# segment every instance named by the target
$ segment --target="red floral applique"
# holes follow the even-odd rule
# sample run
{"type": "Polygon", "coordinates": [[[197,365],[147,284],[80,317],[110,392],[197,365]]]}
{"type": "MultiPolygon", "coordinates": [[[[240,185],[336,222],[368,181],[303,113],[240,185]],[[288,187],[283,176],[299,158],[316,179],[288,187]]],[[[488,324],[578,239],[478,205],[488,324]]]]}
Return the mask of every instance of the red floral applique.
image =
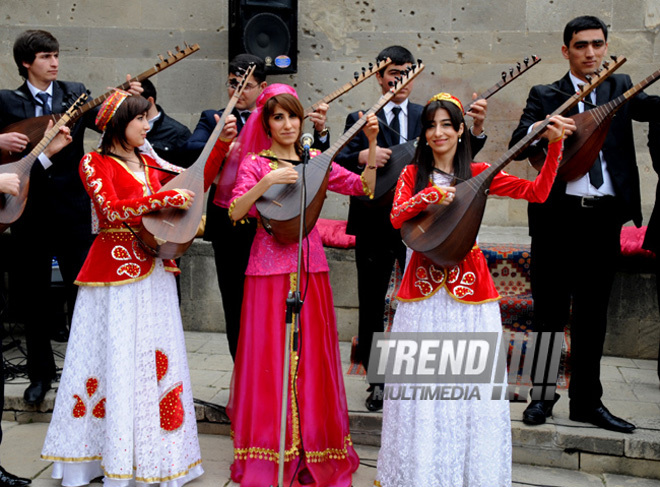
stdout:
{"type": "Polygon", "coordinates": [[[466,296],[474,294],[474,291],[468,287],[459,285],[460,286],[456,286],[453,290],[453,294],[457,297],[459,298],[463,298],[466,296]]]}
{"type": "Polygon", "coordinates": [[[429,282],[424,280],[417,280],[414,284],[419,290],[423,296],[427,296],[432,293],[433,289],[433,288],[429,282]]]}
{"type": "Polygon", "coordinates": [[[444,281],[445,275],[444,269],[440,268],[440,269],[436,268],[433,264],[431,264],[429,269],[431,278],[434,282],[440,284],[444,281]]]}
{"type": "Polygon", "coordinates": [[[98,379],[94,377],[89,377],[86,383],[86,388],[88,396],[91,397],[96,391],[98,387],[98,379]]]}
{"type": "Polygon", "coordinates": [[[139,244],[137,240],[135,240],[132,244],[132,249],[135,256],[139,261],[144,262],[148,259],[147,255],[139,244]]]}
{"type": "Polygon", "coordinates": [[[92,413],[94,417],[101,419],[105,417],[105,412],[106,414],[105,408],[106,398],[102,398],[97,404],[94,408],[92,413]]]}
{"type": "Polygon", "coordinates": [[[73,397],[76,399],[76,403],[74,406],[72,413],[75,418],[81,418],[85,416],[86,412],[86,407],[84,402],[80,396],[76,394],[75,393],[73,397]]]}
{"type": "Polygon", "coordinates": [[[129,277],[134,279],[140,276],[141,271],[139,265],[132,263],[126,263],[119,267],[116,274],[120,275],[124,274],[129,277]]]}
{"type": "Polygon", "coordinates": [[[463,275],[463,276],[461,280],[461,284],[466,285],[473,285],[476,281],[476,276],[474,272],[468,272],[463,275]]]}
{"type": "MultiPolygon", "coordinates": [[[[77,393],[72,396],[76,399],[76,403],[73,408],[72,415],[76,418],[81,418],[85,416],[87,411],[87,407],[82,397],[81,398],[77,393]]],[[[85,389],[89,398],[92,398],[98,390],[99,382],[97,378],[93,377],[89,377],[85,383],[85,389]]],[[[93,416],[100,419],[105,417],[105,404],[106,398],[101,398],[92,411],[93,416]]]]}
{"type": "Polygon", "coordinates": [[[131,259],[130,255],[128,251],[124,246],[118,245],[113,248],[111,253],[113,258],[117,260],[124,261],[129,260],[131,259]]]}
{"type": "Polygon", "coordinates": [[[460,269],[459,266],[454,266],[448,273],[447,281],[451,284],[455,283],[458,279],[460,273],[460,269]]]}
{"type": "Polygon", "coordinates": [[[160,420],[161,428],[167,431],[173,431],[179,428],[183,424],[184,418],[184,408],[180,396],[183,391],[183,387],[181,381],[168,392],[160,399],[160,420]]]}
{"type": "Polygon", "coordinates": [[[166,374],[168,369],[168,359],[167,355],[160,350],[156,350],[155,354],[156,356],[156,365],[157,381],[160,382],[166,374]]]}

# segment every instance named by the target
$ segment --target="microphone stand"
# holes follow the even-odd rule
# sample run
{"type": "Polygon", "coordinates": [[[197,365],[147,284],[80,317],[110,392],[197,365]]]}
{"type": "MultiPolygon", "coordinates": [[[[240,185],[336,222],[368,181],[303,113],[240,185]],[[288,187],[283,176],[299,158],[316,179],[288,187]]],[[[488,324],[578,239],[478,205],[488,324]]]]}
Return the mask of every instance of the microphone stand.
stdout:
{"type": "Polygon", "coordinates": [[[300,292],[300,284],[302,260],[302,248],[305,231],[306,187],[306,168],[309,161],[309,144],[305,143],[303,150],[300,200],[300,221],[298,241],[298,248],[296,278],[296,291],[289,291],[286,301],[286,322],[284,346],[284,354],[281,413],[279,456],[278,465],[278,487],[284,487],[285,445],[289,390],[290,344],[295,353],[298,349],[298,338],[300,329],[299,316],[303,303],[300,292]],[[293,327],[292,343],[288,341],[293,327]]]}

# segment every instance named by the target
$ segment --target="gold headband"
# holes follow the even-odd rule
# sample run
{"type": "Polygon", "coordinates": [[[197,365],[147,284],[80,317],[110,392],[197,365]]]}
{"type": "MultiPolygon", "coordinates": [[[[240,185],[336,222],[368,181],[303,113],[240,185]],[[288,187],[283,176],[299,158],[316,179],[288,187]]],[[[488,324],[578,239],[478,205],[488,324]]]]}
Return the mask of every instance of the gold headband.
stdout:
{"type": "Polygon", "coordinates": [[[456,105],[460,109],[462,113],[464,112],[463,107],[459,99],[446,92],[442,92],[437,94],[427,101],[427,105],[435,101],[447,101],[452,103],[456,105]]]}

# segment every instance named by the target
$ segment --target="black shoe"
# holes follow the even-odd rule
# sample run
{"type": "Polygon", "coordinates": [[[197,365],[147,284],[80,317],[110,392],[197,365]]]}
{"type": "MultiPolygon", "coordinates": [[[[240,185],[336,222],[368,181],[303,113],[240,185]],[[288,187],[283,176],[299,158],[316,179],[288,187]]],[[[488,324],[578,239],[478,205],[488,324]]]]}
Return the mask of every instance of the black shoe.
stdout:
{"type": "Polygon", "coordinates": [[[2,467],[0,465],[0,487],[19,487],[27,485],[31,483],[30,479],[18,477],[8,472],[2,467]]]}
{"type": "Polygon", "coordinates": [[[53,341],[60,343],[64,343],[68,341],[69,337],[69,330],[65,327],[66,328],[61,328],[52,332],[51,335],[50,339],[53,341]]]}
{"type": "Polygon", "coordinates": [[[546,423],[546,418],[552,416],[552,409],[560,397],[556,392],[553,400],[532,400],[523,413],[523,422],[528,425],[538,425],[546,423]]]}
{"type": "Polygon", "coordinates": [[[601,405],[601,406],[588,410],[580,410],[571,408],[569,418],[573,421],[590,423],[601,428],[608,430],[625,433],[632,433],[636,427],[635,425],[615,416],[611,414],[605,406],[601,405]]]}
{"type": "Polygon", "coordinates": [[[43,401],[46,394],[51,388],[51,381],[37,381],[35,382],[31,382],[30,386],[25,390],[24,395],[24,399],[27,404],[32,405],[38,405],[43,401]]]}
{"type": "Polygon", "coordinates": [[[372,388],[370,393],[365,402],[365,406],[368,410],[372,412],[376,412],[382,410],[383,406],[383,388],[377,385],[372,388]]]}

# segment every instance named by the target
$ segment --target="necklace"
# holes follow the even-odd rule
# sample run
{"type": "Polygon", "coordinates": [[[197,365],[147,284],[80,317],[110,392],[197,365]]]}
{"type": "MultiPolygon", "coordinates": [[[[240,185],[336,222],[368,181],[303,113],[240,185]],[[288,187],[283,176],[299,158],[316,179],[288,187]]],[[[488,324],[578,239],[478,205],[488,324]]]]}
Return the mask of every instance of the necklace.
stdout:
{"type": "Polygon", "coordinates": [[[108,154],[126,163],[131,163],[136,164],[140,167],[138,168],[142,168],[144,167],[144,163],[141,157],[136,160],[126,158],[115,153],[111,152],[108,153],[108,154]]]}

